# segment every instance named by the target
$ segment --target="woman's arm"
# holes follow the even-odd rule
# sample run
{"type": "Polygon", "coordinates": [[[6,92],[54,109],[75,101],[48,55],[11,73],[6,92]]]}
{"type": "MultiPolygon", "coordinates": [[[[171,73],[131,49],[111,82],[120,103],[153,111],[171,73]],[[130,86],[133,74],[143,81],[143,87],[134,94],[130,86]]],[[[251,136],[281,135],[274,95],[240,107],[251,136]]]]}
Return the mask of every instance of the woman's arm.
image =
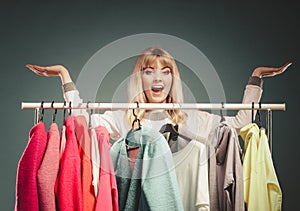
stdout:
{"type": "MultiPolygon", "coordinates": [[[[243,100],[242,103],[253,103],[251,102],[257,103],[260,101],[262,93],[262,78],[265,77],[269,77],[277,75],[282,73],[293,63],[289,62],[284,65],[280,67],[259,67],[255,69],[254,70],[246,88],[244,92],[243,100]]],[[[252,121],[252,111],[250,110],[239,110],[236,116],[229,116],[225,117],[225,119],[229,125],[233,126],[235,128],[239,131],[239,129],[240,129],[252,121]]],[[[256,113],[256,111],[254,111],[254,116],[256,113]]]]}
{"type": "MultiPolygon", "coordinates": [[[[83,102],[75,85],[72,80],[68,70],[64,66],[60,65],[48,66],[41,66],[29,64],[25,66],[38,75],[42,76],[51,77],[60,77],[62,85],[64,98],[68,104],[70,101],[74,107],[79,106],[83,102]]],[[[122,130],[119,125],[121,125],[117,123],[122,120],[123,117],[122,114],[115,115],[110,111],[108,111],[103,114],[94,116],[93,121],[93,128],[100,125],[105,126],[110,133],[112,137],[116,139],[123,135],[122,130]]],[[[87,121],[89,121],[89,115],[86,109],[82,109],[78,110],[79,109],[74,109],[71,114],[75,116],[80,115],[84,115],[87,121]]]]}

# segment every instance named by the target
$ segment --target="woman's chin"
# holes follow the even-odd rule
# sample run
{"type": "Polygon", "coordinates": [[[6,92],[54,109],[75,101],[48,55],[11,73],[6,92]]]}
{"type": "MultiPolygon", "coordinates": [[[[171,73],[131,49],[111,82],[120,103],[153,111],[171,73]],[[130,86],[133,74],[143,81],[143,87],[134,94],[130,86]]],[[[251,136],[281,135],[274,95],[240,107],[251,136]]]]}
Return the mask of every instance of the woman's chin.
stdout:
{"type": "Polygon", "coordinates": [[[156,95],[150,95],[152,96],[148,98],[148,102],[151,103],[164,103],[166,102],[166,98],[167,96],[165,94],[161,93],[160,95],[154,94],[156,95]]]}

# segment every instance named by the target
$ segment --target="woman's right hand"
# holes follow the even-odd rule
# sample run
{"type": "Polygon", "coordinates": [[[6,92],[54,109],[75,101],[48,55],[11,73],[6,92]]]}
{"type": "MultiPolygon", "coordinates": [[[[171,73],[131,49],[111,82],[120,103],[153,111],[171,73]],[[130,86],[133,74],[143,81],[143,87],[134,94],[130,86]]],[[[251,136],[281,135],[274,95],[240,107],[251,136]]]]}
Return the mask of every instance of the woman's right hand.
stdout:
{"type": "Polygon", "coordinates": [[[67,82],[72,82],[72,80],[67,69],[63,66],[62,65],[46,66],[41,66],[29,64],[27,64],[26,67],[28,68],[38,75],[43,76],[51,77],[52,76],[60,76],[61,80],[62,80],[62,84],[69,83],[67,82]]]}

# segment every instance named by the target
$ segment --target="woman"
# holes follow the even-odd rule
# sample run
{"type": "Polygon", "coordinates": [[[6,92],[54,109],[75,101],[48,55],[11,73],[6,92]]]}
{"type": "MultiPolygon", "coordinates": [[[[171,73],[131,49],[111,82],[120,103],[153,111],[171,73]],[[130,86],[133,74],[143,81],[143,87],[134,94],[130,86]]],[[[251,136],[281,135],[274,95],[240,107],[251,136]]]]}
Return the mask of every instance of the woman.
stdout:
{"type": "MultiPolygon", "coordinates": [[[[139,56],[135,65],[129,81],[128,91],[130,102],[149,103],[183,103],[182,85],[178,68],[174,59],[165,49],[159,48],[148,48],[139,56]]],[[[142,124],[151,127],[156,130],[160,130],[161,126],[167,123],[178,124],[187,129],[190,137],[193,138],[197,136],[208,138],[209,133],[217,126],[220,121],[220,116],[203,111],[184,111],[180,110],[156,111],[142,110],[135,111],[142,124]]],[[[72,101],[73,107],[82,102],[67,69],[63,65],[43,66],[28,64],[26,66],[36,74],[42,76],[60,76],[62,83],[64,92],[64,96],[67,102],[72,101]]],[[[102,125],[106,127],[110,133],[112,138],[116,140],[125,135],[131,127],[134,117],[131,110],[125,111],[107,111],[103,114],[99,114],[95,123],[97,125],[102,125]]],[[[270,67],[259,67],[254,70],[251,76],[244,92],[243,103],[257,103],[260,101],[262,92],[262,78],[277,75],[282,73],[293,63],[288,63],[278,68],[270,67]]],[[[228,116],[224,118],[230,126],[234,127],[237,131],[251,121],[251,111],[241,110],[234,116],[228,116]]],[[[78,111],[81,113],[87,115],[86,111],[78,111]]]]}
{"type": "MultiPolygon", "coordinates": [[[[103,114],[92,115],[93,127],[104,126],[109,131],[112,139],[118,140],[111,149],[111,154],[113,158],[118,183],[119,201],[119,209],[123,211],[124,207],[135,205],[136,197],[128,202],[122,191],[129,192],[122,184],[127,184],[129,178],[137,172],[148,172],[142,186],[147,203],[139,203],[139,209],[144,210],[140,205],[144,205],[148,208],[160,207],[164,210],[187,210],[196,210],[200,207],[204,210],[220,210],[216,187],[217,181],[214,173],[209,177],[210,187],[208,187],[208,169],[206,159],[203,163],[199,155],[204,156],[203,147],[199,142],[191,141],[193,139],[210,144],[211,135],[220,124],[221,117],[204,111],[162,110],[150,110],[136,109],[136,114],[145,128],[151,128],[155,131],[165,132],[166,125],[178,126],[179,140],[168,139],[168,145],[164,139],[159,142],[157,134],[146,130],[144,138],[152,137],[152,142],[148,140],[144,155],[136,144],[140,139],[142,132],[137,131],[134,135],[127,136],[135,117],[132,111],[107,111],[103,114]],[[188,158],[181,168],[181,155],[174,153],[174,160],[176,164],[176,171],[180,172],[178,187],[173,165],[163,165],[173,160],[169,148],[174,152],[180,151],[191,156],[191,164],[188,158]],[[121,167],[122,172],[115,167],[123,162],[128,163],[127,158],[131,163],[132,175],[121,167]],[[136,168],[136,160],[139,165],[142,159],[144,164],[136,168]],[[127,144],[124,148],[124,139],[134,145],[127,144]],[[187,170],[191,168],[192,163],[197,165],[192,167],[193,173],[187,170]],[[178,190],[180,190],[183,204],[182,205],[178,190]],[[186,147],[188,143],[192,143],[192,147],[186,147]],[[151,160],[151,166],[146,163],[151,160]],[[187,186],[185,181],[190,181],[187,186]],[[198,170],[202,174],[197,174],[198,170]],[[170,180],[165,178],[174,178],[170,180]]],[[[178,68],[174,59],[167,51],[161,48],[148,48],[138,58],[131,74],[128,87],[129,101],[143,103],[183,103],[182,85],[178,68]]],[[[44,67],[28,64],[27,67],[37,74],[43,76],[60,76],[63,85],[64,95],[67,102],[71,101],[74,107],[82,102],[67,69],[60,65],[44,67]]],[[[254,70],[244,92],[243,103],[259,103],[262,92],[262,77],[277,75],[285,71],[292,63],[288,63],[279,68],[267,67],[259,67],[254,70]]],[[[252,111],[241,110],[234,116],[225,116],[226,124],[234,128],[238,131],[251,121],[252,111]]],[[[240,203],[236,203],[237,210],[243,210],[244,205],[242,194],[237,194],[240,203]]],[[[77,115],[84,114],[88,120],[88,113],[84,110],[74,110],[72,114],[77,115]]],[[[210,168],[211,172],[216,172],[215,168],[210,168]]],[[[136,183],[140,180],[132,180],[136,183]]],[[[138,179],[142,176],[138,174],[138,179]]],[[[243,186],[242,182],[239,187],[243,186]]]]}

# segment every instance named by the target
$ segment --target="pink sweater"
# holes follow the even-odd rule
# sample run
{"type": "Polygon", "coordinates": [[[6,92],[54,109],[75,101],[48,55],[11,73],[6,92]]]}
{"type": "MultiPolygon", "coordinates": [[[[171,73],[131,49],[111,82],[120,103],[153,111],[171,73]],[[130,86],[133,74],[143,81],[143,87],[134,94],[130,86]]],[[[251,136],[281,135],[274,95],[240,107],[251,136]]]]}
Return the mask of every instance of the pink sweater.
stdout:
{"type": "Polygon", "coordinates": [[[38,185],[38,191],[39,195],[40,207],[43,211],[56,211],[56,206],[54,188],[58,172],[59,166],[59,158],[60,136],[57,123],[52,123],[48,131],[48,141],[47,146],[42,163],[38,171],[37,179],[38,185]]]}
{"type": "Polygon", "coordinates": [[[94,211],[95,207],[96,200],[92,183],[92,172],[91,151],[91,140],[90,138],[86,120],[84,116],[77,116],[74,120],[76,132],[76,136],[79,144],[79,152],[81,160],[81,167],[82,165],[81,172],[82,191],[83,199],[83,210],[86,211],[94,211]]]}
{"type": "Polygon", "coordinates": [[[100,171],[99,190],[97,198],[96,206],[95,211],[118,211],[118,194],[115,175],[114,174],[114,169],[110,153],[110,146],[111,148],[110,140],[110,136],[106,128],[99,125],[95,130],[97,135],[98,143],[100,154],[100,171]]]}
{"type": "Polygon", "coordinates": [[[60,162],[60,168],[59,175],[56,182],[57,182],[56,191],[58,202],[58,206],[60,211],[79,211],[83,210],[82,199],[81,171],[81,160],[79,155],[78,144],[75,135],[74,120],[74,116],[68,116],[65,121],[66,127],[66,135],[67,137],[65,149],[62,155],[60,162]]]}
{"type": "Polygon", "coordinates": [[[15,210],[26,211],[38,211],[39,209],[38,191],[37,184],[37,173],[41,163],[43,157],[47,142],[47,136],[44,122],[40,122],[34,126],[30,131],[29,137],[29,141],[24,151],[22,156],[19,161],[16,179],[16,197],[15,210]]]}

